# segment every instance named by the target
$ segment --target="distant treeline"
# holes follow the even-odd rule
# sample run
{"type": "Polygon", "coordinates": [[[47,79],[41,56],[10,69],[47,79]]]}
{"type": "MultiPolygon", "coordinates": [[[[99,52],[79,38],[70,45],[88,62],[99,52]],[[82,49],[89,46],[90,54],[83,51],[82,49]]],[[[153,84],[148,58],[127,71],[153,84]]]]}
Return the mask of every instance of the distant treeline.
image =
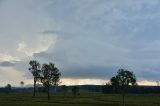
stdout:
{"type": "MultiPolygon", "coordinates": [[[[78,86],[80,92],[101,92],[106,94],[121,93],[122,91],[120,87],[118,88],[113,87],[115,86],[109,85],[77,85],[77,88],[78,86]]],[[[154,94],[158,93],[157,94],[159,93],[160,95],[160,87],[158,86],[129,86],[126,90],[125,89],[126,93],[137,94],[141,94],[156,93],[154,94]]],[[[34,88],[33,87],[21,88],[11,87],[13,88],[9,89],[5,87],[4,88],[0,88],[0,92],[2,93],[17,92],[32,92],[34,88]]],[[[47,90],[43,87],[37,87],[36,90],[38,92],[44,92],[47,90]]],[[[75,86],[67,86],[67,92],[70,93],[72,89],[75,86]]],[[[57,92],[63,92],[63,90],[62,86],[58,86],[57,88],[57,92]]],[[[52,87],[51,90],[52,93],[54,93],[54,87],[52,87]]]]}
{"type": "MultiPolygon", "coordinates": [[[[75,85],[79,88],[80,92],[102,92],[102,86],[100,85],[75,85]]],[[[17,87],[13,87],[10,89],[8,89],[4,87],[2,88],[0,88],[0,92],[2,93],[3,92],[33,92],[33,89],[35,88],[31,87],[23,87],[25,88],[17,87]]],[[[46,92],[46,88],[42,86],[38,87],[36,89],[37,92],[46,92]]],[[[62,86],[57,86],[57,91],[55,92],[63,92],[64,90],[62,86]]],[[[76,87],[74,86],[65,86],[67,87],[67,91],[68,93],[71,92],[73,87],[76,87]]],[[[54,87],[51,87],[51,88],[50,92],[54,93],[54,87]]]]}
{"type": "MultiPolygon", "coordinates": [[[[127,86],[129,87],[125,88],[125,92],[129,94],[146,94],[151,93],[149,94],[154,93],[155,94],[160,93],[160,87],[158,86],[127,86]]],[[[117,87],[117,88],[111,85],[107,85],[102,87],[102,92],[105,93],[122,93],[122,88],[121,87],[117,87]]]]}

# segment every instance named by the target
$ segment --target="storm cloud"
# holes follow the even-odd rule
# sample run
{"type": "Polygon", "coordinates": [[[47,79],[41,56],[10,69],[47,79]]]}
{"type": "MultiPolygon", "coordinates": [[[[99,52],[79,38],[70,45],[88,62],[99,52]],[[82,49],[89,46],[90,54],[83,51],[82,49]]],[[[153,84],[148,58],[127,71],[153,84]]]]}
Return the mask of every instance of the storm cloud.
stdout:
{"type": "Polygon", "coordinates": [[[50,62],[50,61],[54,62],[61,71],[63,78],[78,78],[83,79],[87,78],[104,79],[108,79],[114,75],[119,68],[124,68],[134,72],[136,75],[138,80],[141,81],[145,80],[154,81],[159,80],[160,70],[160,47],[160,38],[159,34],[160,20],[159,22],[160,14],[159,0],[124,0],[120,1],[116,0],[47,0],[41,0],[17,0],[13,1],[6,1],[0,2],[0,17],[1,15],[0,24],[0,61],[5,61],[0,64],[0,66],[12,67],[19,72],[24,72],[23,75],[30,79],[31,75],[27,69],[29,68],[28,61],[34,58],[42,63],[50,62]],[[18,61],[13,66],[12,61],[18,61]]]}

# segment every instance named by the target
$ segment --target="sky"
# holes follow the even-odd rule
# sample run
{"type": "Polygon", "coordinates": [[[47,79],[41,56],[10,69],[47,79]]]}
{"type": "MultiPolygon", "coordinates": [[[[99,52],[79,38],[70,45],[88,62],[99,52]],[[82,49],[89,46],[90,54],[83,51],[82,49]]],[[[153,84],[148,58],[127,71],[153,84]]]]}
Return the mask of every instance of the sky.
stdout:
{"type": "Polygon", "coordinates": [[[52,62],[59,68],[62,74],[61,79],[62,84],[72,85],[75,84],[105,84],[110,78],[116,74],[118,69],[123,68],[134,72],[140,85],[156,85],[156,81],[160,81],[160,29],[160,1],[158,0],[85,0],[0,0],[0,86],[4,86],[9,83],[15,86],[20,86],[20,81],[24,81],[27,84],[33,84],[33,78],[28,69],[30,60],[37,60],[42,64],[52,62]]]}

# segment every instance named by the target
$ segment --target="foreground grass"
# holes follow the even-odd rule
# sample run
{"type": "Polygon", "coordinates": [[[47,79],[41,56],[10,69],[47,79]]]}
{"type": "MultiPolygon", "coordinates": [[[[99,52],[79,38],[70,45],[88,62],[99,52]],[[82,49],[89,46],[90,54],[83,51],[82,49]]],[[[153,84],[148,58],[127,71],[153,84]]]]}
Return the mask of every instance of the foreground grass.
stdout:
{"type": "MultiPolygon", "coordinates": [[[[77,97],[76,98],[69,94],[66,96],[61,95],[63,94],[53,94],[51,95],[51,99],[49,102],[47,99],[47,95],[42,93],[38,94],[37,94],[36,98],[32,98],[32,93],[9,93],[11,94],[0,93],[0,106],[122,106],[122,99],[121,95],[115,94],[110,94],[92,93],[83,93],[81,94],[77,97]]],[[[126,95],[126,106],[160,106],[160,95],[150,94],[147,94],[143,95],[126,95]]]]}

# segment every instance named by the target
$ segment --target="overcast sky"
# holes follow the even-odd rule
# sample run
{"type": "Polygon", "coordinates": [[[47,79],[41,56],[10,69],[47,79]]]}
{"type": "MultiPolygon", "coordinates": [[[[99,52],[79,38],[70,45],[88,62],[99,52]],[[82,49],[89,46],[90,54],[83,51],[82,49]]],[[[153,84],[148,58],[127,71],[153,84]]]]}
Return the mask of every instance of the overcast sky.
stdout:
{"type": "Polygon", "coordinates": [[[124,68],[134,72],[137,77],[138,82],[141,84],[156,84],[156,81],[160,80],[160,13],[160,0],[0,0],[0,85],[6,85],[8,82],[17,87],[22,79],[27,84],[32,83],[32,76],[28,69],[29,60],[35,59],[42,63],[54,62],[60,70],[62,74],[62,84],[103,84],[115,74],[119,68],[124,68]]]}

